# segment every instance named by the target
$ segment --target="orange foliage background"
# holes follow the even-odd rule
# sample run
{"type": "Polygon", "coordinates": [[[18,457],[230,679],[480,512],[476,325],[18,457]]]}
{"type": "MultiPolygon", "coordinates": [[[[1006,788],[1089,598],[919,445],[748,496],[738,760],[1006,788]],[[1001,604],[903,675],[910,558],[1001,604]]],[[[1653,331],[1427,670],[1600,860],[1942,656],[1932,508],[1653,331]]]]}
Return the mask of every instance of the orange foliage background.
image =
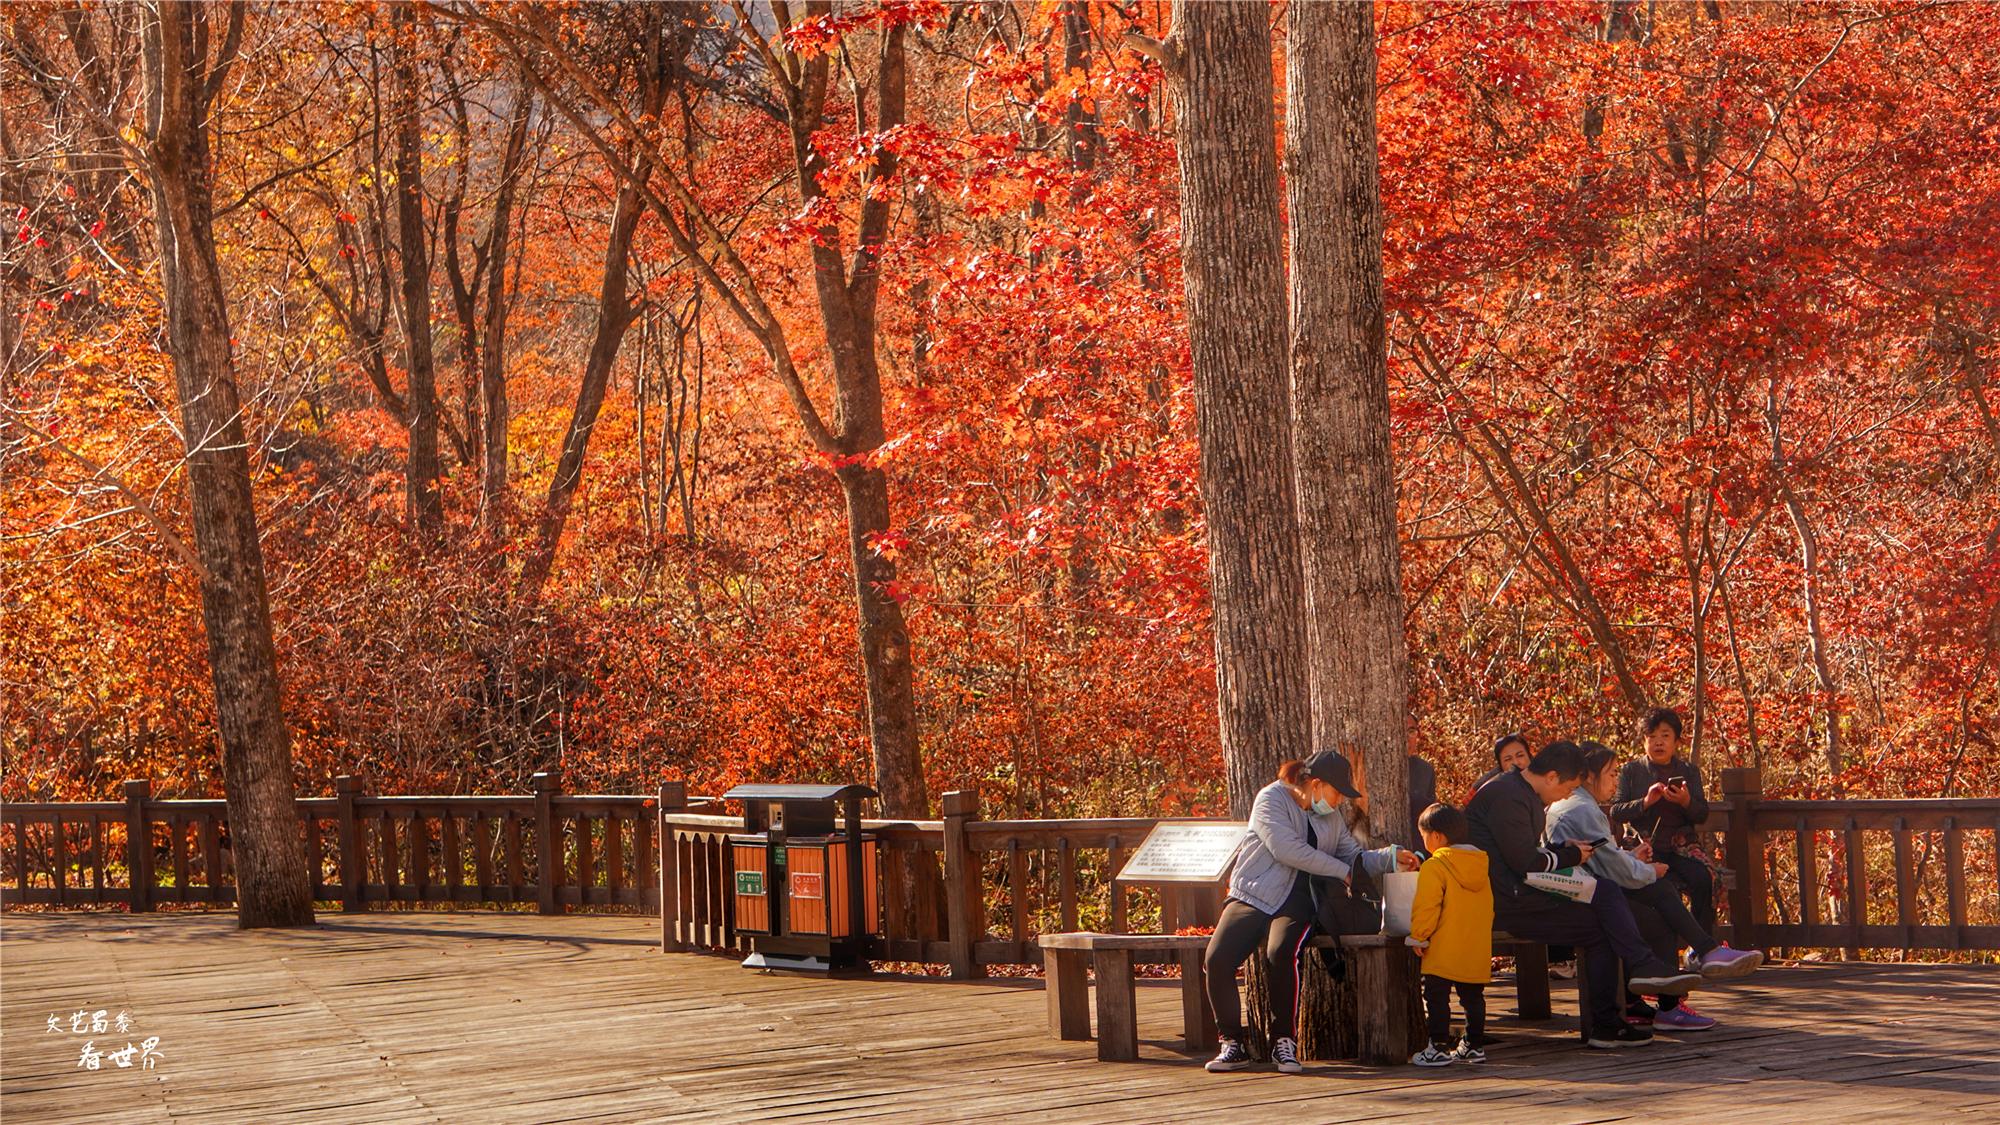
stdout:
{"type": "MultiPolygon", "coordinates": [[[[1394,3],[1377,8],[1390,330],[1415,742],[1459,792],[1502,729],[1631,745],[1632,700],[1587,618],[1598,605],[1639,693],[1695,716],[1701,633],[1699,756],[1705,765],[1761,763],[1775,789],[1923,795],[1995,790],[1994,715],[2000,700],[2000,434],[1993,382],[2000,300],[2000,58],[1963,8],[1660,4],[1638,34],[1612,34],[1603,3],[1394,3]],[[1800,523],[1817,542],[1816,593],[1834,691],[1817,682],[1800,523]],[[1830,720],[1845,752],[1838,778],[1823,755],[1830,720]]],[[[575,790],[638,791],[670,777],[706,792],[739,780],[867,777],[869,757],[840,491],[806,444],[761,351],[691,278],[649,215],[633,266],[649,310],[625,342],[551,579],[537,603],[510,593],[583,370],[614,179],[569,123],[542,106],[533,120],[508,358],[513,534],[493,543],[474,528],[478,471],[445,451],[446,546],[416,548],[402,531],[404,431],[371,391],[350,338],[305,273],[386,268],[356,232],[387,159],[372,161],[365,58],[390,32],[372,6],[254,9],[218,145],[219,251],[229,281],[289,722],[306,791],[353,772],[395,792],[519,791],[532,770],[562,767],[575,790]]],[[[1088,4],[1087,68],[1066,70],[1060,7],[1029,3],[911,8],[910,126],[873,135],[843,101],[821,138],[832,205],[850,209],[873,144],[900,154],[883,305],[892,535],[914,646],[930,792],[978,783],[993,807],[1027,815],[1206,811],[1222,805],[1204,555],[1179,271],[1173,141],[1154,69],[1118,44],[1124,30],[1164,31],[1160,4],[1088,4]],[[1080,169],[1065,142],[1078,110],[1095,118],[1096,162],[1080,169]]],[[[7,798],[111,797],[120,778],[151,775],[168,796],[221,792],[195,582],[133,500],[187,533],[146,196],[93,173],[86,115],[56,105],[10,55],[4,219],[9,352],[0,419],[0,740],[7,798]]],[[[779,126],[726,79],[743,58],[703,4],[685,10],[715,50],[656,130],[790,319],[814,317],[803,223],[779,126]]],[[[426,61],[452,58],[471,95],[469,145],[454,137],[442,99],[426,117],[427,191],[464,174],[473,210],[490,192],[516,80],[509,56],[483,29],[431,18],[426,61]]],[[[872,16],[805,29],[794,41],[867,73],[880,27],[872,16]]],[[[56,4],[10,7],[10,32],[60,66],[75,52],[56,4]]],[[[443,275],[434,299],[444,413],[461,415],[443,275]]],[[[108,53],[122,17],[98,12],[108,53]]]]}

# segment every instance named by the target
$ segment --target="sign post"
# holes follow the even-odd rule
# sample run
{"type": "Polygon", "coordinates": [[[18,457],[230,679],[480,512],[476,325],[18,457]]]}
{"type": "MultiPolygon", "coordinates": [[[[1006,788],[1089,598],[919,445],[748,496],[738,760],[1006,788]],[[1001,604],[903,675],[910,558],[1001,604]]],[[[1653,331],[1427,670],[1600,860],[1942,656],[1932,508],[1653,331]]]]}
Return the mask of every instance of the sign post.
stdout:
{"type": "Polygon", "coordinates": [[[1200,821],[1159,821],[1113,880],[1126,886],[1151,886],[1159,889],[1163,929],[1171,932],[1206,915],[1209,921],[1219,908],[1216,895],[1248,833],[1246,822],[1200,821]]]}

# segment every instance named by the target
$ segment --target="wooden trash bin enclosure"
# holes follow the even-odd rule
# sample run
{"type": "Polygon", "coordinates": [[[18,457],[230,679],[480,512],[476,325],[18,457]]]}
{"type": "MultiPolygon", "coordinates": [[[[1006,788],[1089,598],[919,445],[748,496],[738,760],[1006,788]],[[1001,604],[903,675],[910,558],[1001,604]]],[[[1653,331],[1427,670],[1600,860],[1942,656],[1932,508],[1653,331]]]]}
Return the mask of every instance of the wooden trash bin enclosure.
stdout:
{"type": "Polygon", "coordinates": [[[744,832],[728,836],[736,931],[747,940],[753,953],[743,963],[750,967],[814,970],[867,967],[868,942],[878,931],[879,902],[876,839],[861,829],[860,801],[878,794],[868,786],[850,785],[742,785],[723,794],[724,799],[745,802],[744,832]]]}

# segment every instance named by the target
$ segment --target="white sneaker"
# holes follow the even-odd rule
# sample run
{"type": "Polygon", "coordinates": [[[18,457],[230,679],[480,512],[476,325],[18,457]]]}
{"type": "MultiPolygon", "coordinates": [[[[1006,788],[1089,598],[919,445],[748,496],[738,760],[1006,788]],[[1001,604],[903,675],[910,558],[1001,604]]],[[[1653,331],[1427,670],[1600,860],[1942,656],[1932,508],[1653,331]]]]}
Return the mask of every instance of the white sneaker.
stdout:
{"type": "Polygon", "coordinates": [[[1282,1073],[1293,1074],[1301,1073],[1303,1069],[1297,1058],[1297,1044],[1292,1038],[1278,1038],[1272,1047],[1272,1059],[1277,1070],[1282,1073]]]}
{"type": "Polygon", "coordinates": [[[1205,1069],[1210,1072],[1225,1072],[1243,1069],[1251,1065],[1253,1060],[1240,1042],[1227,1038],[1221,1039],[1217,1056],[1205,1064],[1205,1069]]]}
{"type": "Polygon", "coordinates": [[[1472,1044],[1470,1040],[1462,1037],[1452,1054],[1454,1060],[1465,1063],[1480,1064],[1487,1061],[1485,1052],[1472,1044]]]}
{"type": "Polygon", "coordinates": [[[1425,1048],[1410,1058],[1412,1065],[1427,1067],[1440,1067],[1449,1065],[1458,1060],[1454,1052],[1440,1049],[1436,1044],[1427,1044],[1425,1048]]]}

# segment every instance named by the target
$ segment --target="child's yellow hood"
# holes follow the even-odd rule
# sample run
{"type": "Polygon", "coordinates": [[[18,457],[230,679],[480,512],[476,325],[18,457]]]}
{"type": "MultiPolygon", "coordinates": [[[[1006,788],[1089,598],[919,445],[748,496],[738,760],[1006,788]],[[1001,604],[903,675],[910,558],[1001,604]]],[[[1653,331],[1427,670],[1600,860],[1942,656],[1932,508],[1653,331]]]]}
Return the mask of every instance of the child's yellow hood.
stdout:
{"type": "Polygon", "coordinates": [[[1467,844],[1453,844],[1439,850],[1431,857],[1440,863],[1450,878],[1461,887],[1469,891],[1485,891],[1489,886],[1488,856],[1482,850],[1467,844]]]}

